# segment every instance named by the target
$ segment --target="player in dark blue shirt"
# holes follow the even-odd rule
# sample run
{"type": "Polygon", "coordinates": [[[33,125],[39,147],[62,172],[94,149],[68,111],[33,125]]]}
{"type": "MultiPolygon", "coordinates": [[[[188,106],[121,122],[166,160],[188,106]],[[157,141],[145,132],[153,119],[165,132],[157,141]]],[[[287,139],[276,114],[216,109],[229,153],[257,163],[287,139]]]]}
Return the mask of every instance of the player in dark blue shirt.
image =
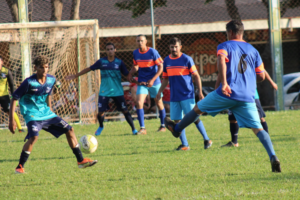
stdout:
{"type": "Polygon", "coordinates": [[[9,129],[14,135],[15,129],[15,122],[13,118],[13,114],[15,111],[16,105],[16,101],[19,100],[21,113],[25,119],[28,130],[28,135],[24,138],[28,141],[24,144],[19,163],[15,171],[17,173],[25,173],[24,166],[32,150],[34,143],[38,140],[39,132],[42,129],[50,133],[57,138],[66,133],[67,140],[77,159],[79,168],[83,168],[91,166],[97,163],[97,160],[91,160],[87,158],[83,158],[81,151],[80,151],[78,142],[73,129],[70,125],[51,111],[51,96],[50,96],[56,80],[54,76],[47,74],[49,69],[48,62],[48,58],[44,56],[38,56],[34,61],[36,73],[23,81],[19,88],[13,93],[11,103],[11,108],[9,112],[9,129]]]}

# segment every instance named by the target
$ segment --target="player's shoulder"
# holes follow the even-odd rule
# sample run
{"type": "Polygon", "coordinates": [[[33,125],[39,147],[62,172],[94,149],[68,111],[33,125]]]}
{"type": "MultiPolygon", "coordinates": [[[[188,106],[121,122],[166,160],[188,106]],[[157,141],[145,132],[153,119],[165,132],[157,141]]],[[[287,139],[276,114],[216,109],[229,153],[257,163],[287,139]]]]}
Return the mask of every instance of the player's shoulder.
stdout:
{"type": "Polygon", "coordinates": [[[115,63],[119,63],[119,64],[123,62],[120,58],[115,57],[115,63]]]}
{"type": "Polygon", "coordinates": [[[150,46],[148,52],[153,53],[159,54],[157,50],[151,47],[150,46]]]}
{"type": "Polygon", "coordinates": [[[52,83],[54,83],[56,81],[56,77],[52,75],[48,74],[47,75],[47,82],[52,83]]]}
{"type": "Polygon", "coordinates": [[[182,53],[182,57],[180,58],[188,60],[192,60],[192,57],[184,53],[182,53]]]}
{"type": "Polygon", "coordinates": [[[138,48],[134,50],[133,53],[134,55],[139,53],[139,49],[138,48]]]}
{"type": "Polygon", "coordinates": [[[164,58],[164,62],[171,60],[170,57],[170,55],[168,55],[164,58]]]}

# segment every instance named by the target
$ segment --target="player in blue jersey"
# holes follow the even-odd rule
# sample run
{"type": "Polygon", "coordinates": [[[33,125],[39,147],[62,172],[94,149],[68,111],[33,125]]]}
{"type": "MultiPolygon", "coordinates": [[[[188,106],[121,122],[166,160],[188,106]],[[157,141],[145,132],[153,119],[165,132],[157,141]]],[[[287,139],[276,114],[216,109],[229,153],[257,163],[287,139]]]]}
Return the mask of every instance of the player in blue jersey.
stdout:
{"type": "Polygon", "coordinates": [[[98,101],[98,113],[97,117],[99,122],[99,128],[96,130],[95,135],[98,136],[100,135],[104,128],[103,121],[104,123],[105,113],[109,108],[109,99],[112,98],[116,105],[118,110],[124,114],[126,120],[130,126],[134,135],[137,134],[137,130],[135,128],[132,118],[131,114],[128,112],[124,96],[123,88],[121,82],[122,74],[126,76],[128,75],[128,71],[123,61],[115,57],[116,49],[114,43],[106,43],[106,52],[107,56],[100,59],[95,63],[91,66],[74,75],[70,75],[65,78],[68,80],[72,80],[91,71],[98,70],[100,69],[101,75],[101,82],[98,101]]]}
{"type": "Polygon", "coordinates": [[[272,172],[281,172],[280,162],[276,156],[269,134],[262,128],[255,103],[254,98],[256,87],[256,81],[260,82],[265,79],[264,67],[260,56],[257,50],[251,45],[242,40],[244,29],[243,23],[239,20],[233,20],[226,24],[227,37],[229,41],[220,44],[217,49],[219,78],[220,78],[221,83],[218,89],[208,94],[203,100],[199,101],[192,111],[185,115],[183,119],[177,124],[167,117],[165,119],[166,127],[172,132],[173,136],[178,137],[180,136],[182,130],[199,118],[200,114],[205,112],[213,116],[226,109],[230,109],[232,111],[236,118],[240,127],[251,128],[255,134],[259,139],[265,148],[269,156],[272,168],[272,172]]]}
{"type": "MultiPolygon", "coordinates": [[[[136,95],[137,97],[137,114],[140,126],[140,131],[139,129],[138,135],[143,135],[147,134],[144,122],[144,112],[143,107],[146,96],[150,93],[150,98],[155,98],[161,85],[160,79],[159,77],[163,70],[163,61],[158,52],[154,48],[147,47],[147,43],[146,36],[142,35],[137,35],[136,40],[138,45],[138,49],[133,52],[133,60],[134,66],[129,73],[128,78],[129,81],[132,82],[134,81],[132,77],[134,73],[139,72],[138,77],[138,86],[136,95]]],[[[165,131],[164,119],[166,115],[165,109],[163,104],[162,99],[158,100],[154,100],[159,110],[159,117],[161,122],[161,126],[159,127],[158,131],[165,131]]]]}
{"type": "Polygon", "coordinates": [[[97,163],[97,160],[91,160],[87,158],[83,158],[81,151],[80,151],[78,142],[73,129],[70,125],[51,111],[51,97],[50,95],[55,84],[56,80],[54,76],[47,74],[49,69],[48,62],[48,58],[44,56],[38,56],[34,61],[36,73],[23,81],[19,88],[13,93],[11,103],[11,108],[9,112],[9,129],[13,134],[15,131],[15,122],[13,118],[13,114],[15,111],[16,105],[16,101],[19,100],[20,110],[26,122],[28,133],[26,137],[27,141],[24,145],[20,158],[19,163],[15,171],[17,173],[25,173],[24,165],[28,158],[36,141],[38,140],[39,132],[42,129],[50,133],[57,138],[64,134],[66,135],[69,145],[73,151],[77,159],[79,168],[83,168],[91,166],[97,163]]]}
{"type": "MultiPolygon", "coordinates": [[[[182,45],[180,39],[175,37],[170,40],[169,45],[170,50],[171,54],[164,59],[163,76],[163,80],[159,91],[156,98],[158,100],[162,98],[160,94],[170,82],[170,114],[171,120],[175,120],[175,123],[179,123],[183,116],[183,112],[186,114],[192,110],[195,105],[194,87],[192,78],[194,78],[196,85],[199,89],[199,97],[201,101],[204,97],[202,91],[201,79],[195,66],[193,59],[189,56],[181,52],[182,45]]],[[[199,131],[202,135],[204,139],[204,148],[206,149],[212,146],[212,142],[207,135],[205,128],[201,120],[197,119],[194,123],[199,131]]],[[[176,150],[181,150],[185,151],[190,149],[185,133],[185,128],[181,132],[180,139],[182,143],[176,150]]]]}
{"type": "MultiPolygon", "coordinates": [[[[238,147],[239,145],[238,140],[238,136],[239,126],[233,113],[229,110],[228,113],[228,119],[230,123],[231,141],[226,144],[221,146],[222,147],[238,147]]],[[[254,97],[260,120],[262,126],[264,130],[268,133],[269,133],[268,127],[267,123],[265,119],[266,116],[264,111],[261,105],[258,92],[256,88],[255,96],[254,97]]],[[[265,71],[265,74],[266,78],[270,83],[275,90],[277,90],[277,85],[272,79],[269,75],[267,71],[265,71]]],[[[219,86],[220,82],[221,81],[217,80],[216,85],[216,90],[219,86]]]]}

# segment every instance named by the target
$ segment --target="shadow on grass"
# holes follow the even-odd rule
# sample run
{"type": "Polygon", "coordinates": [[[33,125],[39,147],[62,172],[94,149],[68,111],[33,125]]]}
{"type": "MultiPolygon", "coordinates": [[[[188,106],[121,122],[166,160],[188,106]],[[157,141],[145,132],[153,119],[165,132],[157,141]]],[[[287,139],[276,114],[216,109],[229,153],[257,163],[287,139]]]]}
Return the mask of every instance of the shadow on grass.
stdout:
{"type": "MultiPolygon", "coordinates": [[[[49,158],[45,157],[47,158],[30,158],[29,161],[33,161],[46,160],[54,160],[58,159],[63,160],[61,159],[66,159],[75,158],[73,157],[47,157],[49,158]]],[[[0,163],[9,162],[17,162],[20,160],[18,159],[2,159],[1,161],[0,159],[0,163]]]]}
{"type": "MultiPolygon", "coordinates": [[[[24,142],[24,138],[23,140],[6,140],[0,141],[0,143],[11,143],[20,142],[24,142]]],[[[38,140],[57,140],[57,138],[53,137],[40,138],[39,136],[38,140]]],[[[24,137],[25,139],[25,136],[24,137]]]]}

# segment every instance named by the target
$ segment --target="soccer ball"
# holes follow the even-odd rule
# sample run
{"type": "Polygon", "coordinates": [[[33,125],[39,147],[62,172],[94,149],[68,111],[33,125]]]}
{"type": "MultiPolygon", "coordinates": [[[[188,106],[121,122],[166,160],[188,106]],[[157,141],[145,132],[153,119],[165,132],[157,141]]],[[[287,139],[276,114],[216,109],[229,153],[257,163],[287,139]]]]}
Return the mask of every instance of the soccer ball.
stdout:
{"type": "Polygon", "coordinates": [[[84,153],[89,154],[95,152],[98,146],[98,142],[96,138],[94,136],[90,135],[85,135],[81,137],[79,141],[80,146],[80,150],[84,153]]]}

